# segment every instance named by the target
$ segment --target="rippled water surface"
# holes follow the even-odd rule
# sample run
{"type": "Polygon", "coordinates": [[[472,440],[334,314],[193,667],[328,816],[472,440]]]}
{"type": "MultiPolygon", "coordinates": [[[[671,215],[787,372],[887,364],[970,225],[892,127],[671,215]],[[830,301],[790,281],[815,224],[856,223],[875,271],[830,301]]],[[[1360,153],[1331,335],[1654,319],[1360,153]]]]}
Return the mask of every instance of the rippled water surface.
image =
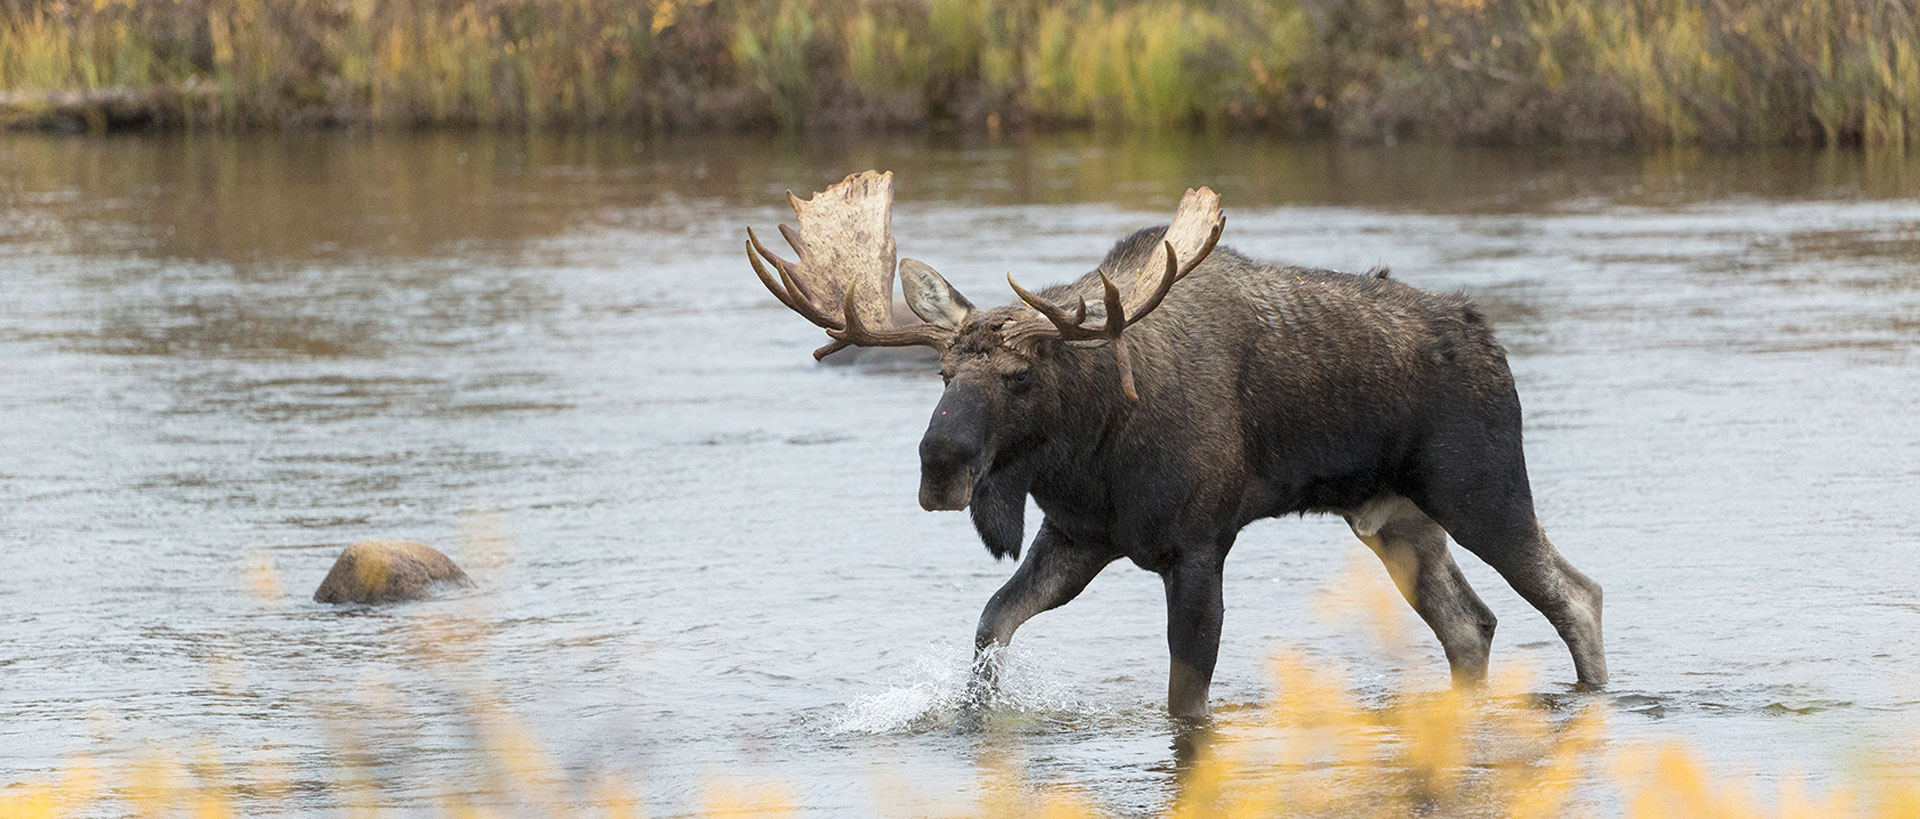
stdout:
{"type": "MultiPolygon", "coordinates": [[[[711,139],[651,143],[618,136],[323,136],[85,139],[14,136],[0,143],[0,745],[0,781],[54,771],[68,754],[130,755],[146,741],[238,749],[288,763],[306,809],[330,809],[329,755],[351,746],[380,757],[389,807],[427,807],[478,751],[466,714],[477,697],[519,713],[565,772],[632,779],[658,816],[698,807],[702,783],[731,778],[788,782],[799,804],[826,813],[967,806],[987,740],[951,725],[978,608],[1012,569],[984,553],[964,516],[919,511],[915,444],[941,386],[930,364],[905,358],[818,366],[807,356],[821,335],[767,296],[742,260],[743,227],[787,220],[783,189],[811,190],[870,165],[898,173],[900,252],[930,261],[977,301],[1004,300],[1006,270],[1033,284],[1077,277],[1129,230],[1163,220],[1183,187],[1208,184],[1224,195],[1228,243],[1249,255],[1351,270],[1386,263],[1405,282],[1473,293],[1500,327],[1527,410],[1528,456],[1542,518],[1559,548],[1605,586],[1617,736],[1685,738],[1725,771],[1824,776],[1864,749],[1920,750],[1920,163],[1845,155],[1634,156],[1281,146],[1245,141],[795,144],[711,139]],[[479,585],[445,600],[373,609],[334,609],[306,599],[342,546],[372,536],[426,540],[454,554],[479,585]]],[[[1158,579],[1119,563],[1074,604],[1030,623],[1013,649],[1009,697],[1027,770],[1040,781],[1074,782],[1117,813],[1158,809],[1173,791],[1173,756],[1160,708],[1166,659],[1158,579]]],[[[1445,661],[1408,611],[1404,652],[1380,652],[1368,626],[1327,613],[1367,551],[1335,520],[1289,519],[1250,527],[1227,566],[1227,628],[1213,702],[1227,714],[1271,695],[1267,657],[1288,647],[1349,668],[1363,691],[1399,676],[1444,686],[1445,661]]],[[[1480,562],[1460,561],[1500,619],[1494,665],[1534,667],[1540,693],[1563,692],[1572,668],[1552,630],[1480,562]]]]}

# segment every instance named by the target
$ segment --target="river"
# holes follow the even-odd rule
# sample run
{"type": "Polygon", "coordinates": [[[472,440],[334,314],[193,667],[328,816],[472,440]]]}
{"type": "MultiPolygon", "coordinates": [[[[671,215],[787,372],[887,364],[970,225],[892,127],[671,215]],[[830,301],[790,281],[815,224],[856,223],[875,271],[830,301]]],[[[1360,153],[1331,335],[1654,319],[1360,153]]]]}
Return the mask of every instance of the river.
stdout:
{"type": "MultiPolygon", "coordinates": [[[[1074,604],[1028,623],[1012,649],[1006,699],[1017,743],[953,727],[978,609],[1012,569],[984,552],[964,515],[918,509],[916,443],[941,387],[932,365],[906,356],[821,366],[807,355],[824,337],[763,291],[742,258],[743,229],[792,221],[782,191],[809,192],[869,166],[896,172],[899,252],[929,261],[978,303],[1008,300],[1007,271],[1031,286],[1077,277],[1131,229],[1164,221],[1184,187],[1213,186],[1230,216],[1223,242],[1251,256],[1355,271],[1383,263],[1403,282],[1475,296],[1506,343],[1526,411],[1528,454],[1540,516],[1558,548],[1604,586],[1615,738],[1686,741],[1720,771],[1760,786],[1796,771],[1829,783],[1861,753],[1920,753],[1920,161],[1846,153],[1642,154],[1283,144],[1235,138],[881,138],[806,142],[744,137],[326,133],[243,136],[6,136],[0,143],[0,653],[0,783],[53,776],[73,755],[122,760],[160,746],[282,765],[297,815],[354,801],[421,813],[487,763],[489,713],[511,714],[566,782],[630,781],[656,817],[698,809],[714,783],[776,781],[817,815],[965,809],[987,755],[1014,754],[1030,780],[1074,784],[1115,814],[1156,812],[1173,796],[1161,590],[1157,578],[1119,563],[1074,604]],[[479,581],[473,590],[426,603],[339,610],[307,599],[343,545],[375,536],[421,540],[449,551],[479,581]],[[380,786],[358,797],[335,785],[346,767],[380,786]]],[[[1397,638],[1340,613],[1356,585],[1391,589],[1378,565],[1338,519],[1262,521],[1242,534],[1226,572],[1227,621],[1213,704],[1230,716],[1272,696],[1269,657],[1286,650],[1345,668],[1361,692],[1447,682],[1438,646],[1403,606],[1397,638]]],[[[1483,564],[1456,553],[1500,621],[1493,667],[1533,669],[1537,693],[1560,697],[1573,673],[1554,631],[1483,564]]]]}

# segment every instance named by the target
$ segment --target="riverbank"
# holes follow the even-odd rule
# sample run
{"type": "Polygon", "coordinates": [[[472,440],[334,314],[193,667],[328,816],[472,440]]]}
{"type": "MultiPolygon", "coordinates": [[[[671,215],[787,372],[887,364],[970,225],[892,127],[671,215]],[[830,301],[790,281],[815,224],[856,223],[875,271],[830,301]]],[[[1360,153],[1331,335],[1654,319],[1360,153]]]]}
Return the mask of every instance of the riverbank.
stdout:
{"type": "Polygon", "coordinates": [[[726,3],[655,0],[639,7],[594,0],[427,0],[401,3],[231,0],[126,0],[84,4],[0,1],[0,127],[86,130],[348,126],[629,127],[647,130],[820,131],[873,128],[1239,130],[1373,142],[1415,139],[1500,144],[1911,145],[1920,122],[1920,21],[1903,5],[1856,0],[1762,0],[1742,4],[1646,0],[1617,4],[1580,0],[1330,0],[1113,3],[963,0],[754,0],[726,3]]]}

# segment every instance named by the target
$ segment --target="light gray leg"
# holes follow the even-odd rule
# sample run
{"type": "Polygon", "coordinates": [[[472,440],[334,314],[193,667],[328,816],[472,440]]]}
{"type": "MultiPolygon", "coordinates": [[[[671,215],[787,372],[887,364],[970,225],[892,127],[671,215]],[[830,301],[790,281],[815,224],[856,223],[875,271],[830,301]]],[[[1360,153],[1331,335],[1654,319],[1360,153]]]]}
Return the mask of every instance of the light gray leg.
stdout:
{"type": "Polygon", "coordinates": [[[1380,557],[1403,596],[1429,626],[1443,646],[1455,684],[1475,684],[1485,680],[1492,636],[1496,626],[1495,616],[1468,583],[1449,553],[1446,531],[1407,499],[1394,497],[1374,501],[1347,519],[1355,534],[1380,557]]]}
{"type": "Polygon", "coordinates": [[[1553,546],[1535,519],[1519,550],[1524,559],[1504,561],[1494,566],[1523,597],[1550,621],[1569,648],[1580,686],[1591,689],[1605,686],[1609,677],[1603,643],[1601,618],[1603,599],[1600,585],[1573,567],[1553,546]]]}
{"type": "Polygon", "coordinates": [[[1494,568],[1527,602],[1546,616],[1570,649],[1579,684],[1590,689],[1606,684],[1608,673],[1601,633],[1601,592],[1598,584],[1571,566],[1545,537],[1535,513],[1521,443],[1518,400],[1494,400],[1477,419],[1455,418],[1451,425],[1435,430],[1411,469],[1418,494],[1414,498],[1421,510],[1441,524],[1455,542],[1494,568]]]}
{"type": "Polygon", "coordinates": [[[1602,638],[1602,594],[1600,585],[1573,567],[1549,542],[1536,519],[1529,515],[1524,518],[1464,519],[1448,529],[1457,542],[1496,569],[1526,601],[1548,618],[1571,652],[1579,685],[1591,689],[1606,685],[1608,673],[1602,638]]]}

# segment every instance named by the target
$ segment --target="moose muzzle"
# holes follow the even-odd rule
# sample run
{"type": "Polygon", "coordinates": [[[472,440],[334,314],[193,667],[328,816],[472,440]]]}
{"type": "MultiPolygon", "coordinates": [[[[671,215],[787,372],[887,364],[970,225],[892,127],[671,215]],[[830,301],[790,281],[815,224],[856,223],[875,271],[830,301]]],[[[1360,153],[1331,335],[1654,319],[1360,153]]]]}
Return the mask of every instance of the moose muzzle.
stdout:
{"type": "Polygon", "coordinates": [[[922,479],[919,495],[920,506],[929,511],[948,511],[965,509],[971,500],[974,485],[984,471],[988,456],[986,415],[979,396],[969,389],[953,388],[946,392],[937,406],[919,448],[922,464],[922,479]]]}

